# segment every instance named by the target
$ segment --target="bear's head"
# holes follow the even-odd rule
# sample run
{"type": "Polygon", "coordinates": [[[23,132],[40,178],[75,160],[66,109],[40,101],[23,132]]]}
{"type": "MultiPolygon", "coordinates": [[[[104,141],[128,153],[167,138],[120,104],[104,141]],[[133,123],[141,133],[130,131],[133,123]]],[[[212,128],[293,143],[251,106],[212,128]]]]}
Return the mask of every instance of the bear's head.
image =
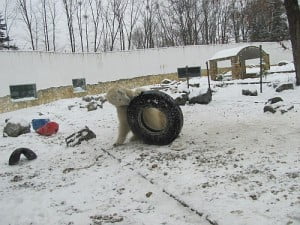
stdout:
{"type": "Polygon", "coordinates": [[[106,95],[107,100],[112,104],[116,106],[122,106],[129,105],[129,104],[131,100],[127,94],[126,89],[121,87],[114,87],[109,89],[106,95]]]}

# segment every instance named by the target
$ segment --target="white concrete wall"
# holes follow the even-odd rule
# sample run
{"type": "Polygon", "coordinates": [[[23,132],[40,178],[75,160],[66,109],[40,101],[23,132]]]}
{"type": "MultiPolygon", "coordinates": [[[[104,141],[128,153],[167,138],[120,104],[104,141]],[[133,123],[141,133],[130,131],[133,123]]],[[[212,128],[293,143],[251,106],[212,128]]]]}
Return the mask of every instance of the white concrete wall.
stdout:
{"type": "Polygon", "coordinates": [[[71,85],[74,78],[86,78],[87,84],[137,77],[138,76],[171,73],[176,72],[178,67],[191,66],[201,66],[206,69],[205,62],[208,60],[218,51],[228,48],[233,48],[242,45],[257,45],[262,44],[264,50],[270,54],[271,65],[283,60],[292,61],[292,53],[289,42],[285,42],[289,49],[285,50],[277,43],[248,43],[224,45],[208,45],[165,48],[105,53],[77,53],[73,54],[69,53],[26,52],[18,51],[14,52],[10,51],[0,51],[0,75],[1,79],[0,86],[0,97],[9,95],[9,85],[26,84],[36,83],[38,90],[53,87],[71,85]]]}

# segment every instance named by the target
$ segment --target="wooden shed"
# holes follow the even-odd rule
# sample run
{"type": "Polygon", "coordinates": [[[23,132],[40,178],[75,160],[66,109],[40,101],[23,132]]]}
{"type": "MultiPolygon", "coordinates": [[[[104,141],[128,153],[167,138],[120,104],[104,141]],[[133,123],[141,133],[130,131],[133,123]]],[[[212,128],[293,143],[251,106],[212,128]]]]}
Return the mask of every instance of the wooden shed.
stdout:
{"type": "MultiPolygon", "coordinates": [[[[218,74],[218,62],[220,61],[231,60],[232,79],[243,79],[247,77],[246,74],[246,65],[245,61],[248,60],[253,59],[260,58],[260,48],[256,46],[244,46],[235,48],[229,49],[227,49],[217,52],[209,61],[211,79],[215,80],[218,74]]],[[[262,56],[264,68],[266,70],[270,69],[270,65],[269,54],[267,54],[263,49],[262,52],[262,56]]]]}

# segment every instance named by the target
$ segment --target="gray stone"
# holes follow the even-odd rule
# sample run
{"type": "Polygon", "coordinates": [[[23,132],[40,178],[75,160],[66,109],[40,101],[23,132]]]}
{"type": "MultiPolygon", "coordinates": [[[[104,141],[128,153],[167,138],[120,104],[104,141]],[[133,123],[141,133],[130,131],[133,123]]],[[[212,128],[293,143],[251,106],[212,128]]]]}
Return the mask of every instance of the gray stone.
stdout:
{"type": "Polygon", "coordinates": [[[88,111],[92,111],[97,109],[97,103],[93,102],[91,102],[86,106],[88,110],[88,111]]]}
{"type": "Polygon", "coordinates": [[[175,98],[175,102],[179,105],[185,105],[188,100],[188,95],[186,93],[182,93],[181,95],[175,98]]]}
{"type": "Polygon", "coordinates": [[[257,96],[258,95],[257,90],[255,90],[251,91],[247,89],[243,89],[242,91],[242,95],[251,96],[257,96]]]}
{"type": "Polygon", "coordinates": [[[282,61],[278,63],[278,66],[283,66],[288,64],[288,62],[284,61],[282,61]]]}
{"type": "Polygon", "coordinates": [[[97,101],[100,101],[101,103],[102,104],[108,100],[104,97],[102,96],[98,96],[94,98],[96,102],[97,101]]]}
{"type": "Polygon", "coordinates": [[[281,85],[276,88],[276,92],[281,92],[285,90],[295,89],[294,88],[294,87],[293,83],[285,83],[287,84],[283,84],[281,85]]]}
{"type": "Polygon", "coordinates": [[[280,110],[281,114],[283,114],[295,108],[294,107],[292,104],[291,106],[281,107],[280,110]]]}
{"type": "Polygon", "coordinates": [[[267,103],[273,104],[284,100],[280,97],[273,97],[275,98],[268,99],[267,103]]]}
{"type": "Polygon", "coordinates": [[[212,95],[211,90],[208,90],[205,94],[201,94],[197,96],[190,98],[189,101],[190,104],[208,104],[212,99],[212,95]]]}
{"type": "Polygon", "coordinates": [[[3,136],[5,137],[9,136],[10,137],[18,137],[18,136],[23,134],[30,133],[30,129],[31,127],[29,123],[27,124],[29,125],[24,126],[19,123],[13,123],[8,121],[5,126],[3,132],[3,136]]]}
{"type": "Polygon", "coordinates": [[[90,102],[94,99],[90,96],[85,96],[81,98],[83,99],[81,100],[88,102],[90,102]]]}
{"type": "Polygon", "coordinates": [[[195,84],[190,84],[191,87],[194,87],[199,88],[200,86],[200,84],[198,83],[193,83],[195,84]]]}
{"type": "Polygon", "coordinates": [[[274,113],[277,111],[270,105],[265,105],[264,108],[264,112],[269,112],[274,113]]]}

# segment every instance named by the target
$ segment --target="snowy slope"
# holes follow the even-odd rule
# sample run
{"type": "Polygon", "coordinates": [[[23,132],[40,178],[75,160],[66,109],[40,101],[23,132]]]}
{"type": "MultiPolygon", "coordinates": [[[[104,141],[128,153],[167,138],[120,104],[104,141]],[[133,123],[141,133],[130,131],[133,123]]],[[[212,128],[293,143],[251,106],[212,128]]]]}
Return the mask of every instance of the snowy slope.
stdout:
{"type": "MultiPolygon", "coordinates": [[[[191,224],[245,225],[260,224],[267,225],[300,224],[300,138],[300,87],[277,94],[271,84],[264,84],[263,92],[253,97],[240,95],[242,89],[260,89],[256,84],[239,84],[237,80],[235,84],[219,87],[220,82],[213,82],[213,101],[207,105],[183,105],[184,125],[180,137],[169,146],[152,146],[137,142],[126,141],[124,145],[113,148],[112,144],[116,138],[117,126],[116,114],[113,106],[106,102],[101,109],[89,112],[80,106],[87,103],[78,98],[58,101],[48,104],[7,113],[0,114],[0,127],[4,127],[6,118],[21,119],[29,122],[34,118],[48,118],[60,124],[60,130],[56,135],[49,137],[40,136],[33,132],[15,138],[7,137],[0,137],[0,224],[22,225],[29,224],[94,224],[146,225],[161,224],[182,225],[191,224]],[[98,137],[75,147],[66,147],[65,138],[86,125],[95,132],[98,137]],[[281,96],[284,100],[284,104],[293,104],[295,108],[284,114],[263,113],[264,104],[270,97],[281,96]],[[8,166],[8,159],[12,151],[19,147],[28,147],[35,151],[38,156],[37,160],[29,161],[23,158],[17,166],[8,166]],[[69,110],[70,105],[74,106],[69,110]]],[[[294,82],[295,73],[283,74],[277,73],[266,77],[264,81],[273,83],[294,82]]],[[[191,88],[194,93],[207,88],[207,79],[193,79],[191,83],[200,82],[200,89],[191,88]]],[[[187,84],[181,83],[178,88],[185,89],[187,84]]],[[[248,78],[247,82],[256,81],[248,78]]]]}

